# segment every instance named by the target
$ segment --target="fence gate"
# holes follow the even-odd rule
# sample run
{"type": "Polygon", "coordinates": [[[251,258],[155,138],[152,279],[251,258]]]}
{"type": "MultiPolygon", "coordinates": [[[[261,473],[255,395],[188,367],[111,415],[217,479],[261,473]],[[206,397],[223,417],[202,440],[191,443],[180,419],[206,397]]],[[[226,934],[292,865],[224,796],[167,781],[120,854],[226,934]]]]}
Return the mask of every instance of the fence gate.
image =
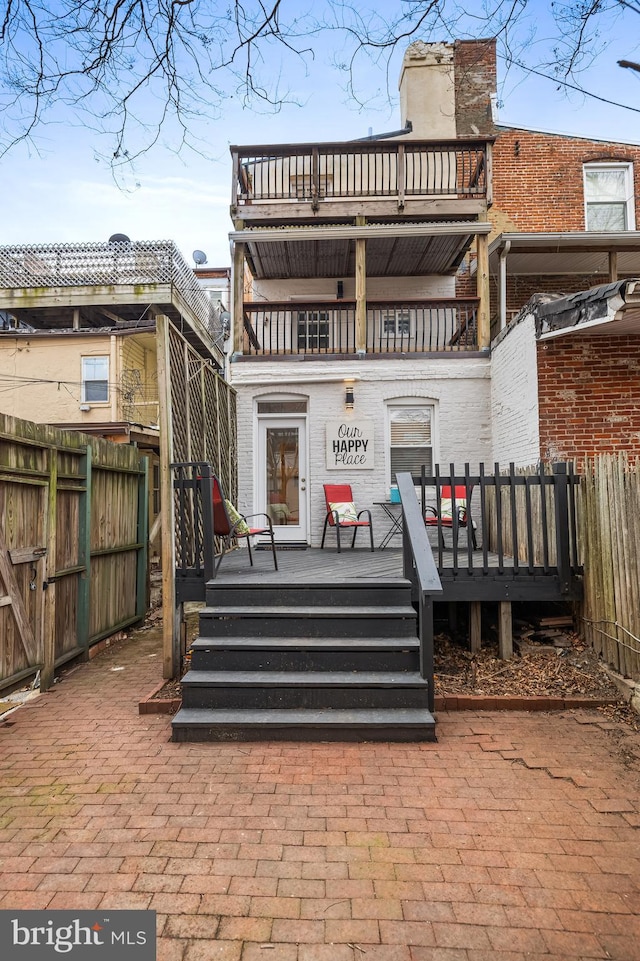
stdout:
{"type": "Polygon", "coordinates": [[[143,619],[147,607],[147,462],[135,448],[6,416],[0,413],[0,691],[40,674],[40,688],[45,689],[52,683],[55,669],[79,655],[87,655],[90,647],[99,640],[143,619]]]}

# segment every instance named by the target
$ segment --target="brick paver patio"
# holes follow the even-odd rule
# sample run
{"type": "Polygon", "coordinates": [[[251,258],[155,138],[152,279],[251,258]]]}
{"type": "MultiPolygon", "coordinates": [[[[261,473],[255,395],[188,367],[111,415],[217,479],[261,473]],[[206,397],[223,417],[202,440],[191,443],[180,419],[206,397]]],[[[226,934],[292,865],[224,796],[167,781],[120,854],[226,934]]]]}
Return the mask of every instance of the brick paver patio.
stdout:
{"type": "Polygon", "coordinates": [[[150,908],[158,912],[158,961],[526,961],[604,958],[626,961],[640,960],[640,737],[594,710],[558,714],[440,713],[437,744],[171,744],[169,717],[138,714],[138,702],[161,678],[160,644],[154,632],[142,633],[75,670],[49,693],[20,708],[0,728],[0,908],[150,908]]]}

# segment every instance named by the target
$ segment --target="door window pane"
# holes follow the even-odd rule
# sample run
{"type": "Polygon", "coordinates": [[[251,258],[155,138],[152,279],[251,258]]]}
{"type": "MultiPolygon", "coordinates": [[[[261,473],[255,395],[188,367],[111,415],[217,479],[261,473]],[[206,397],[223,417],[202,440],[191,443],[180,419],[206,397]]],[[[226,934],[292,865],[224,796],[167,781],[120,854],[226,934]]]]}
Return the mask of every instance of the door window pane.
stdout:
{"type": "Polygon", "coordinates": [[[267,509],[274,525],[299,525],[300,492],[299,487],[299,432],[297,428],[289,428],[283,427],[268,427],[266,433],[266,445],[267,509]]]}

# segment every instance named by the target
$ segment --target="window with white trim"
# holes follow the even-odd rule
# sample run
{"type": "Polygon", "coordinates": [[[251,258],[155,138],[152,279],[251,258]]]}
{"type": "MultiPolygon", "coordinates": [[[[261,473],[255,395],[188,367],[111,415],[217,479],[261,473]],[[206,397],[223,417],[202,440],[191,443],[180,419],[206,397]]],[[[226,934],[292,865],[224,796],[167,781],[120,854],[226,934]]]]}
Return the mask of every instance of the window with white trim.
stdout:
{"type": "Polygon", "coordinates": [[[588,231],[622,231],[635,229],[633,178],[633,165],[629,163],[592,163],[584,165],[585,224],[588,231]]]}
{"type": "Polygon", "coordinates": [[[104,356],[82,357],[82,402],[89,403],[109,402],[109,356],[104,356]]]}
{"type": "Polygon", "coordinates": [[[426,404],[407,405],[388,406],[390,455],[390,482],[396,484],[396,473],[401,472],[408,472],[418,477],[424,464],[427,474],[433,470],[433,407],[426,404]]]}
{"type": "Polygon", "coordinates": [[[298,349],[303,351],[308,350],[329,350],[329,316],[327,312],[321,311],[299,311],[297,317],[297,331],[298,349]]]}
{"type": "Polygon", "coordinates": [[[399,337],[409,337],[411,333],[411,319],[409,310],[405,309],[390,309],[381,313],[381,337],[393,339],[399,337]]]}

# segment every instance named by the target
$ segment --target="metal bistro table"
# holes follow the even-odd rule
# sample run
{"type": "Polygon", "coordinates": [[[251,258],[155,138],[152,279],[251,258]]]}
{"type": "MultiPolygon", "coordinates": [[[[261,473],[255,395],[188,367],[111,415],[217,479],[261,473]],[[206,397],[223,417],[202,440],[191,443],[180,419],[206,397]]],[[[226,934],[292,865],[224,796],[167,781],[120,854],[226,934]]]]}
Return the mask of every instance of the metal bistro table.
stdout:
{"type": "Polygon", "coordinates": [[[391,521],[391,525],[379,546],[379,550],[384,550],[394,536],[403,534],[403,523],[402,506],[400,502],[395,502],[385,501],[383,502],[375,502],[375,505],[380,507],[391,521]]]}

